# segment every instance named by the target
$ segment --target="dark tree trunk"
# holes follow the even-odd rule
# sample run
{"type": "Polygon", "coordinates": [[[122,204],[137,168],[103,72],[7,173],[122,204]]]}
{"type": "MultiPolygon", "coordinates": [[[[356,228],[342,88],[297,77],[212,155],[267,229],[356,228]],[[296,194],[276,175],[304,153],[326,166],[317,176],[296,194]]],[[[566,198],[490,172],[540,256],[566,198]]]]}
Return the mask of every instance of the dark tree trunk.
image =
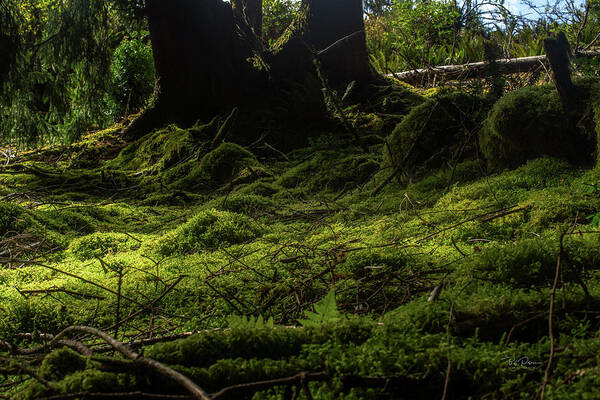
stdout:
{"type": "Polygon", "coordinates": [[[208,118],[220,113],[228,113],[235,107],[245,108],[264,107],[281,100],[281,96],[289,95],[289,88],[304,85],[308,76],[317,77],[314,60],[318,58],[328,80],[335,87],[345,85],[352,81],[366,82],[374,76],[368,61],[362,13],[362,0],[304,0],[301,11],[297,18],[273,50],[265,50],[256,35],[261,29],[262,12],[258,10],[263,0],[234,0],[232,4],[217,0],[148,0],[146,11],[154,55],[156,78],[154,104],[127,128],[130,135],[139,136],[162,124],[173,122],[190,125],[199,119],[208,118]]]}
{"type": "Polygon", "coordinates": [[[263,4],[262,0],[232,0],[231,2],[232,8],[235,14],[244,19],[247,24],[251,27],[257,37],[262,37],[263,15],[263,4]]]}
{"type": "Polygon", "coordinates": [[[572,106],[577,100],[579,96],[578,90],[571,80],[571,64],[572,54],[570,45],[564,33],[560,32],[556,38],[548,38],[544,40],[544,47],[553,72],[553,77],[557,90],[564,105],[568,107],[572,106]]]}
{"type": "Polygon", "coordinates": [[[317,56],[330,83],[335,87],[343,86],[353,81],[362,82],[370,82],[375,76],[369,62],[364,27],[362,0],[303,0],[303,4],[296,18],[273,49],[275,56],[274,63],[288,79],[298,80],[308,72],[314,72],[313,57],[317,56]]]}

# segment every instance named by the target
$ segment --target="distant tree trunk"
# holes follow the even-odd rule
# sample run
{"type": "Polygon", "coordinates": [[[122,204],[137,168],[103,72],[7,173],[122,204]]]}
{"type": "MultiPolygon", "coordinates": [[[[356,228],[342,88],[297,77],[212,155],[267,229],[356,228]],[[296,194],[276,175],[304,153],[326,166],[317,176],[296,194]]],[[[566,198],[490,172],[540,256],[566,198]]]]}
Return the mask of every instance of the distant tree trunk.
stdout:
{"type": "Polygon", "coordinates": [[[263,0],[232,0],[231,3],[234,13],[245,19],[246,22],[252,29],[258,38],[262,36],[263,16],[263,0]]]}
{"type": "Polygon", "coordinates": [[[262,26],[262,0],[233,0],[232,4],[217,0],[147,0],[147,18],[153,50],[156,74],[154,104],[127,128],[130,135],[139,136],[162,124],[173,122],[189,125],[199,119],[230,111],[235,107],[255,107],[268,105],[269,100],[286,94],[290,84],[303,85],[308,74],[315,76],[314,56],[318,57],[326,75],[333,86],[341,86],[353,81],[368,81],[374,76],[368,61],[362,12],[362,0],[304,0],[300,14],[273,50],[265,50],[256,36],[262,26]]]}

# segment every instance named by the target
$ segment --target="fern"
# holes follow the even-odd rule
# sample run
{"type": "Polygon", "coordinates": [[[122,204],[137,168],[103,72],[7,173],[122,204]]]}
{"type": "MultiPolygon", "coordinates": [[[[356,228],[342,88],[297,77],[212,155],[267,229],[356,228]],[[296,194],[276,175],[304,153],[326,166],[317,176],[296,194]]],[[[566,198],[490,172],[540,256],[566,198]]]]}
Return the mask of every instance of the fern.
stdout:
{"type": "Polygon", "coordinates": [[[308,319],[298,319],[302,326],[314,326],[330,322],[335,322],[341,319],[341,315],[337,307],[334,290],[332,288],[326,296],[314,305],[315,312],[307,311],[305,313],[308,319]]]}
{"type": "Polygon", "coordinates": [[[257,317],[250,316],[248,317],[242,316],[232,315],[228,317],[228,324],[229,328],[242,328],[249,329],[274,328],[274,322],[273,317],[269,317],[269,318],[266,322],[261,314],[257,317]]]}

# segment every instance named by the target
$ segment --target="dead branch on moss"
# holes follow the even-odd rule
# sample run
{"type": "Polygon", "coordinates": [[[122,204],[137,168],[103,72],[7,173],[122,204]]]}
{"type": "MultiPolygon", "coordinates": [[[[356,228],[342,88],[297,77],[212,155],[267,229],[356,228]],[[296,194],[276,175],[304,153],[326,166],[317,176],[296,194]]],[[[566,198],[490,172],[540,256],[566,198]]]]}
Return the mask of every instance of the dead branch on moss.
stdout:
{"type": "MultiPolygon", "coordinates": [[[[480,78],[486,76],[488,72],[489,63],[488,61],[455,65],[450,65],[436,66],[430,68],[399,72],[387,75],[390,77],[411,84],[418,84],[422,82],[442,77],[447,80],[466,79],[480,78]]],[[[546,55],[528,57],[494,60],[501,74],[510,74],[531,72],[541,66],[549,67],[549,63],[546,55]]],[[[576,57],[589,58],[593,58],[599,56],[600,52],[594,51],[583,51],[576,53],[576,57]]]]}
{"type": "Polygon", "coordinates": [[[94,328],[83,326],[72,326],[65,329],[57,335],[49,344],[52,347],[59,340],[63,337],[71,333],[76,332],[88,334],[102,339],[114,349],[143,369],[150,370],[163,376],[171,380],[184,388],[197,399],[204,400],[210,400],[211,397],[201,388],[188,378],[180,373],[152,359],[144,357],[133,351],[123,343],[118,341],[111,336],[104,332],[94,328]]]}

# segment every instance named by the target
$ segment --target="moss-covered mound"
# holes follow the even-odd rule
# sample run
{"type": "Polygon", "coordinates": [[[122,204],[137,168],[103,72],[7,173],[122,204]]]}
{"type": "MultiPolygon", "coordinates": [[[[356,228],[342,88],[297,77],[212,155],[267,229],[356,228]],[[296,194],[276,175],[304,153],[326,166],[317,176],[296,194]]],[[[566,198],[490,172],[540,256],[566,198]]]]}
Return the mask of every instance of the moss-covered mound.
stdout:
{"type": "Polygon", "coordinates": [[[163,171],[190,157],[200,144],[211,139],[218,129],[217,119],[203,125],[198,124],[189,129],[182,129],[173,125],[157,130],[143,137],[129,145],[120,152],[119,156],[107,165],[112,168],[141,171],[142,170],[163,171]]]}
{"type": "Polygon", "coordinates": [[[0,237],[4,236],[10,232],[14,232],[20,230],[20,225],[23,224],[18,222],[18,219],[24,211],[21,207],[13,203],[4,202],[0,202],[0,237]]]}
{"type": "Polygon", "coordinates": [[[126,234],[113,232],[105,233],[98,232],[79,238],[75,239],[70,243],[69,248],[74,255],[81,260],[84,260],[96,257],[101,257],[107,255],[134,249],[139,244],[126,234]]]}
{"type": "Polygon", "coordinates": [[[202,186],[213,187],[238,180],[247,180],[253,177],[256,179],[269,174],[265,172],[256,158],[251,152],[236,144],[232,143],[222,143],[220,146],[204,155],[200,161],[192,160],[173,169],[164,175],[165,182],[177,189],[184,189],[193,190],[202,186]]]}
{"type": "Polygon", "coordinates": [[[295,167],[288,170],[280,176],[276,183],[286,188],[298,188],[311,193],[317,192],[323,190],[335,191],[342,190],[348,186],[355,186],[365,183],[378,169],[378,163],[372,154],[352,155],[345,155],[335,151],[320,151],[308,160],[303,162],[295,167]]]}
{"type": "Polygon", "coordinates": [[[242,243],[253,239],[259,236],[263,231],[260,225],[246,216],[236,213],[212,209],[200,212],[183,225],[161,238],[158,245],[159,252],[163,254],[186,253],[198,251],[208,248],[215,248],[228,245],[242,243]]]}
{"type": "MultiPolygon", "coordinates": [[[[490,168],[494,170],[501,170],[505,168],[515,168],[528,160],[544,156],[557,157],[579,165],[593,164],[596,158],[597,142],[592,109],[587,101],[572,105],[570,110],[564,107],[553,85],[526,87],[503,96],[493,107],[484,123],[480,138],[481,150],[490,168]]],[[[590,99],[599,92],[600,87],[597,81],[587,81],[578,83],[583,99],[590,99]]]]}
{"type": "Polygon", "coordinates": [[[442,165],[449,161],[457,161],[473,152],[475,148],[475,135],[487,109],[487,103],[483,98],[463,93],[448,93],[434,96],[412,110],[396,127],[388,138],[388,142],[384,149],[383,168],[393,168],[399,166],[408,171],[414,171],[421,168],[431,169],[442,165]]]}

